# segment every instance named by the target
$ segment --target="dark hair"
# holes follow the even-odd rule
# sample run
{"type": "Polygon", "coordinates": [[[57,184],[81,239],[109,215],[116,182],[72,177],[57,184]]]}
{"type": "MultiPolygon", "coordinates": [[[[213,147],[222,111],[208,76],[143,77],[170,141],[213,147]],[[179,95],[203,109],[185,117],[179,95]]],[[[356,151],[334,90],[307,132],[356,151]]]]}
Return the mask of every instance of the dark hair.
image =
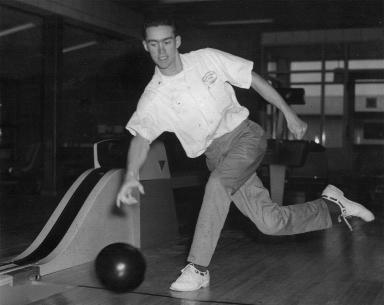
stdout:
{"type": "Polygon", "coordinates": [[[167,16],[163,14],[148,14],[150,15],[146,15],[144,19],[142,31],[142,36],[144,40],[146,37],[146,29],[149,27],[154,27],[163,25],[172,27],[173,29],[174,35],[177,36],[178,34],[176,24],[174,20],[171,16],[167,16]]]}

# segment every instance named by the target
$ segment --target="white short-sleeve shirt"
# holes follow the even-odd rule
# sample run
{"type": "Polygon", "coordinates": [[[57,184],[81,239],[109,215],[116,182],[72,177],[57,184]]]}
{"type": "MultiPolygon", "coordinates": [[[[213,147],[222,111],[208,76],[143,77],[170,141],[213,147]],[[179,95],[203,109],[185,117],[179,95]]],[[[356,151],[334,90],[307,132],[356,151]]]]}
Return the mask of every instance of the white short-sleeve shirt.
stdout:
{"type": "Polygon", "coordinates": [[[249,111],[238,102],[232,85],[242,88],[250,88],[252,77],[253,62],[215,49],[207,48],[180,55],[183,69],[178,75],[170,76],[162,75],[157,66],[152,79],[146,87],[140,99],[136,110],[125,127],[134,135],[139,134],[151,142],[162,133],[166,131],[175,133],[182,145],[188,157],[196,157],[204,153],[213,140],[231,131],[249,116],[249,111]]]}

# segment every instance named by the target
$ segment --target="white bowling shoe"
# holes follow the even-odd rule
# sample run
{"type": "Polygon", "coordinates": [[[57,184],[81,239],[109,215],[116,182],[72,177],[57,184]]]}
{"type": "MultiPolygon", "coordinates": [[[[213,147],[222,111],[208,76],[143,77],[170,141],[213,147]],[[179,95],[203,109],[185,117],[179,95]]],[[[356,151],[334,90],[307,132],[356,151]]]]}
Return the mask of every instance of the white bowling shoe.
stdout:
{"type": "Polygon", "coordinates": [[[181,274],[176,281],[172,283],[170,289],[176,291],[194,291],[208,286],[210,281],[209,271],[202,272],[195,268],[193,264],[191,263],[181,270],[181,274]]]}
{"type": "Polygon", "coordinates": [[[352,228],[346,218],[354,216],[354,217],[358,217],[362,219],[367,222],[372,222],[375,218],[372,212],[370,211],[362,205],[356,202],[354,202],[344,197],[344,193],[339,189],[333,185],[329,185],[322,191],[322,198],[326,199],[333,202],[338,205],[341,210],[341,214],[339,217],[339,223],[343,217],[343,219],[352,232],[352,228]]]}

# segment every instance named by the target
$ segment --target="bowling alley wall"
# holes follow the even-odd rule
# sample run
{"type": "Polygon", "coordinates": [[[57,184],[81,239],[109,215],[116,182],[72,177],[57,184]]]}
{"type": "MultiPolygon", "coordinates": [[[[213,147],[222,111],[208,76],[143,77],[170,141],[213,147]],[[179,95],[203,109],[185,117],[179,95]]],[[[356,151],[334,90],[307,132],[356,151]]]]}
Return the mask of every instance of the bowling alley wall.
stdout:
{"type": "MultiPolygon", "coordinates": [[[[37,174],[47,189],[55,190],[66,185],[81,172],[92,165],[92,143],[105,138],[126,136],[125,124],[135,109],[138,100],[153,71],[153,65],[141,44],[141,15],[128,9],[117,1],[95,1],[91,0],[73,1],[44,1],[16,0],[1,2],[0,7],[0,19],[5,20],[6,27],[0,29],[0,46],[9,50],[2,54],[0,88],[1,105],[0,120],[0,171],[5,172],[9,166],[19,158],[28,158],[26,147],[40,144],[40,160],[35,165],[37,174]]],[[[262,24],[244,31],[242,27],[197,27],[182,28],[182,52],[205,47],[217,48],[254,61],[254,70],[266,78],[278,79],[280,87],[305,88],[305,105],[294,106],[296,111],[310,126],[305,139],[321,144],[327,149],[320,162],[325,158],[328,178],[338,182],[341,177],[361,175],[376,178],[382,173],[383,155],[383,135],[379,132],[366,141],[361,142],[362,129],[365,122],[382,122],[384,111],[384,89],[382,80],[378,80],[374,72],[384,70],[383,34],[381,28],[331,29],[324,30],[314,29],[302,31],[289,30],[264,32],[262,24]],[[356,80],[353,73],[362,70],[367,71],[363,81],[356,80]]],[[[271,137],[271,108],[256,93],[237,90],[239,101],[250,110],[252,119],[260,123],[271,137]]],[[[304,168],[300,174],[314,176],[314,168],[304,168]]]]}

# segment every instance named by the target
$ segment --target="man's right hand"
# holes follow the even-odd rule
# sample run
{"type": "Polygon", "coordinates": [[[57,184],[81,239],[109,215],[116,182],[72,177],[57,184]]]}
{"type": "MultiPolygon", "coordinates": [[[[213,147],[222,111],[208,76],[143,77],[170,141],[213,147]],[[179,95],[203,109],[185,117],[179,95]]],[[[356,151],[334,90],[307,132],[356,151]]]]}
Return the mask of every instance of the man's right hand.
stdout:
{"type": "Polygon", "coordinates": [[[138,203],[137,199],[133,196],[133,192],[135,188],[139,190],[141,194],[144,194],[144,189],[141,183],[134,177],[130,175],[127,175],[121,187],[117,196],[116,202],[116,206],[120,208],[122,204],[130,205],[138,203]]]}

